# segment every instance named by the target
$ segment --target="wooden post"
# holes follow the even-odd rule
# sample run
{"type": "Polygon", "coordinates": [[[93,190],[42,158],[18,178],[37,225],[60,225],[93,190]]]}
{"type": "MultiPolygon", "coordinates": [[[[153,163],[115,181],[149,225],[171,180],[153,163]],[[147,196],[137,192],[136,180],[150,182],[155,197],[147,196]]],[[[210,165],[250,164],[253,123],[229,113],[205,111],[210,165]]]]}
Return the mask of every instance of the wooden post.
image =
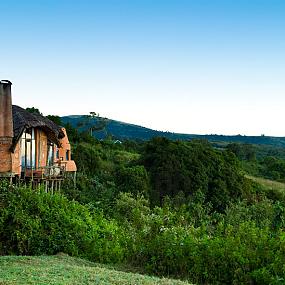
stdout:
{"type": "Polygon", "coordinates": [[[54,179],[50,182],[52,182],[51,185],[51,192],[53,195],[54,185],[54,179]]]}
{"type": "Polygon", "coordinates": [[[46,180],[45,191],[47,194],[48,192],[48,182],[50,181],[46,180]]]}
{"type": "Polygon", "coordinates": [[[76,172],[74,172],[73,183],[74,181],[74,188],[76,188],[76,172]]]}

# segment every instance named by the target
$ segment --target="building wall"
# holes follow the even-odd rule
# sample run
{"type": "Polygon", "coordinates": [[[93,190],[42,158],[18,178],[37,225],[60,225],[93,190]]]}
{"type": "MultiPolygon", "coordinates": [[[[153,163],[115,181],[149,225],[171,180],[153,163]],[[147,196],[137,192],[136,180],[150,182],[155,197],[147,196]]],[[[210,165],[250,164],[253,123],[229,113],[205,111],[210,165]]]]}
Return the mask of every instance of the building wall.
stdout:
{"type": "MultiPolygon", "coordinates": [[[[38,169],[46,166],[47,158],[47,136],[44,132],[39,129],[35,129],[36,145],[36,168],[38,169]]],[[[15,149],[14,153],[11,153],[9,149],[6,153],[7,158],[11,160],[12,162],[12,172],[16,175],[20,175],[22,170],[21,162],[21,139],[20,139],[15,148],[15,149]]],[[[5,172],[3,171],[2,170],[2,159],[1,159],[0,160],[0,172],[5,172]]],[[[2,147],[0,147],[0,158],[2,158],[1,157],[2,147]]],[[[9,166],[11,170],[11,166],[9,165],[9,166]]]]}
{"type": "Polygon", "coordinates": [[[45,167],[47,163],[47,152],[48,148],[47,141],[47,136],[42,130],[38,129],[36,131],[36,166],[39,167],[45,167]]]}
{"type": "Polygon", "coordinates": [[[21,145],[20,140],[16,146],[14,153],[12,153],[12,172],[17,175],[20,175],[21,173],[21,145]]]}
{"type": "MultiPolygon", "coordinates": [[[[6,173],[11,171],[16,175],[20,175],[22,170],[21,161],[22,163],[21,152],[21,147],[22,139],[20,139],[15,148],[14,153],[10,152],[10,148],[12,144],[12,138],[6,138],[0,137],[0,173],[6,173]]],[[[77,171],[76,164],[71,158],[71,149],[70,144],[65,130],[64,128],[65,137],[61,141],[61,147],[55,147],[55,164],[59,164],[65,167],[66,172],[67,171],[73,172],[77,171]],[[56,158],[56,152],[57,148],[59,152],[59,159],[56,158]],[[67,155],[68,152],[68,157],[66,157],[67,155]]],[[[39,129],[35,129],[35,138],[36,142],[35,146],[36,156],[36,168],[39,169],[47,165],[48,141],[47,135],[43,131],[39,129]]]]}
{"type": "Polygon", "coordinates": [[[71,161],[71,148],[67,134],[65,128],[62,128],[63,133],[64,131],[65,137],[60,140],[60,143],[62,145],[58,148],[56,148],[55,154],[57,150],[59,153],[59,157],[58,159],[55,155],[55,162],[64,166],[66,171],[71,172],[76,172],[77,170],[77,168],[75,163],[72,159],[71,161]]]}
{"type": "Polygon", "coordinates": [[[12,144],[12,138],[6,137],[0,137],[0,173],[2,173],[11,172],[12,168],[12,158],[10,148],[12,144]]]}
{"type": "MultiPolygon", "coordinates": [[[[0,80],[0,175],[6,174],[11,172],[17,175],[20,175],[22,170],[22,153],[21,149],[22,139],[19,140],[13,153],[10,150],[12,143],[14,134],[13,133],[12,99],[11,92],[11,82],[6,80],[0,80]]],[[[41,129],[35,129],[35,141],[33,139],[33,144],[35,143],[35,165],[37,169],[47,166],[48,147],[49,148],[47,136],[41,129]]],[[[71,149],[65,129],[63,129],[66,136],[61,140],[61,146],[59,149],[59,160],[55,158],[55,163],[62,163],[65,167],[67,171],[76,171],[76,166],[75,162],[71,160],[71,149]]]]}

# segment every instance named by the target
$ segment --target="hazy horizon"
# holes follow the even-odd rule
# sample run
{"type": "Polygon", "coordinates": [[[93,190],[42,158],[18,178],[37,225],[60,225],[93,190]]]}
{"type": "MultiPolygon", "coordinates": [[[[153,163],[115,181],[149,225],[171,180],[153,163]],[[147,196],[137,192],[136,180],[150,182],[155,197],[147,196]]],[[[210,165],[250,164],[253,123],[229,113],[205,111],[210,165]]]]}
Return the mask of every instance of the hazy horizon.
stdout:
{"type": "Polygon", "coordinates": [[[2,37],[0,79],[12,80],[13,104],[25,107],[37,106],[44,114],[65,115],[87,114],[94,111],[105,117],[158,130],[181,133],[198,134],[250,135],[285,136],[285,131],[282,126],[285,101],[285,84],[284,80],[285,68],[285,17],[285,1],[277,0],[241,0],[237,1],[225,0],[158,0],[154,1],[142,0],[69,1],[65,0],[4,1],[0,0],[1,8],[0,24],[2,37]]]}

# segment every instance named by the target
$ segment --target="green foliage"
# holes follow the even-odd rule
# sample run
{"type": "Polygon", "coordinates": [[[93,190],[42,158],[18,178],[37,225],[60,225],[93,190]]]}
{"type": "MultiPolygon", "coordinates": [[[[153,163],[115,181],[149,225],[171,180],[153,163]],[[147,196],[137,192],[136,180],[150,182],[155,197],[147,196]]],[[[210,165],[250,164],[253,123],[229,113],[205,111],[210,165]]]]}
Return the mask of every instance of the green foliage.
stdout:
{"type": "Polygon", "coordinates": [[[100,131],[105,130],[106,127],[108,123],[108,119],[106,118],[101,117],[95,112],[89,112],[89,114],[87,115],[83,115],[79,121],[77,123],[77,127],[82,129],[87,130],[91,137],[93,137],[93,132],[96,131],[100,131]]]}
{"type": "Polygon", "coordinates": [[[84,137],[82,139],[82,134],[79,133],[77,129],[73,127],[70,123],[65,123],[63,124],[66,129],[66,131],[68,135],[69,141],[73,142],[74,143],[81,142],[84,137]]]}
{"type": "Polygon", "coordinates": [[[227,150],[232,152],[233,153],[241,160],[251,161],[255,161],[256,159],[256,148],[251,144],[245,144],[233,143],[229,143],[226,148],[227,150]]]}
{"type": "Polygon", "coordinates": [[[26,109],[29,113],[33,113],[42,115],[42,114],[38,108],[32,107],[27,107],[26,109]]]}
{"type": "Polygon", "coordinates": [[[148,175],[144,167],[142,166],[123,167],[118,167],[116,175],[116,180],[118,187],[119,190],[123,192],[127,192],[135,194],[135,195],[140,194],[148,195],[149,191],[149,180],[148,175]]]}
{"type": "Polygon", "coordinates": [[[279,175],[278,179],[282,180],[283,161],[275,157],[260,157],[256,151],[257,160],[251,154],[252,148],[247,145],[229,146],[227,150],[218,150],[204,141],[176,142],[161,138],[157,138],[144,144],[132,142],[116,144],[111,140],[99,141],[86,134],[73,141],[74,158],[78,165],[77,186],[74,190],[67,181],[62,190],[65,196],[57,194],[51,195],[38,190],[20,187],[11,187],[7,184],[0,184],[0,254],[51,254],[62,252],[102,262],[121,262],[152,274],[186,278],[197,284],[283,284],[285,255],[285,199],[284,184],[247,176],[243,176],[244,171],[239,166],[261,175],[279,175]]]}
{"type": "Polygon", "coordinates": [[[7,254],[35,255],[48,254],[54,254],[59,252],[63,252],[75,256],[82,256],[94,260],[105,262],[115,262],[121,260],[124,254],[123,249],[120,243],[122,239],[120,230],[115,222],[106,220],[102,215],[93,213],[86,207],[74,201],[70,201],[60,194],[51,195],[40,190],[36,191],[29,188],[21,187],[11,187],[1,184],[1,202],[3,206],[0,210],[0,254],[7,254]]]}
{"type": "Polygon", "coordinates": [[[50,120],[52,121],[59,126],[62,126],[62,122],[60,117],[56,115],[47,115],[46,117],[50,120]]]}
{"type": "Polygon", "coordinates": [[[279,159],[274,157],[268,156],[261,161],[261,164],[263,167],[262,171],[263,177],[268,178],[274,180],[281,181],[285,181],[285,160],[279,159]]]}
{"type": "Polygon", "coordinates": [[[73,149],[73,157],[76,162],[79,171],[77,175],[77,190],[71,190],[72,187],[64,186],[64,193],[69,197],[75,199],[81,203],[87,204],[91,203],[103,210],[106,214],[111,215],[114,202],[120,191],[124,192],[141,193],[148,195],[149,189],[149,181],[148,174],[143,166],[137,165],[137,161],[140,155],[132,150],[129,144],[126,152],[124,144],[115,144],[111,141],[96,141],[94,138],[92,143],[81,142],[76,144],[73,149]]]}
{"type": "Polygon", "coordinates": [[[236,159],[230,153],[217,151],[212,148],[209,144],[197,141],[188,143],[182,142],[175,142],[162,138],[156,138],[146,144],[145,150],[142,156],[142,162],[150,174],[152,184],[151,197],[151,201],[156,205],[161,205],[165,196],[175,197],[178,193],[182,191],[186,197],[192,196],[195,192],[200,191],[205,195],[205,201],[212,204],[214,210],[220,211],[224,211],[229,203],[242,197],[243,192],[248,190],[244,186],[244,179],[239,173],[239,169],[236,159]]]}
{"type": "Polygon", "coordinates": [[[217,219],[216,215],[208,216],[208,223],[205,223],[205,215],[200,218],[204,220],[200,227],[195,226],[194,212],[190,216],[186,207],[176,210],[166,204],[163,208],[157,207],[151,210],[147,201],[142,197],[135,198],[129,194],[125,193],[119,196],[116,205],[116,214],[120,223],[126,230],[126,238],[129,250],[128,255],[128,261],[137,266],[143,266],[148,272],[160,275],[168,275],[184,277],[198,284],[282,284],[285,271],[283,265],[285,261],[284,232],[283,232],[285,217],[285,206],[279,202],[274,203],[266,198],[248,205],[246,201],[235,204],[217,219]]]}
{"type": "Polygon", "coordinates": [[[278,181],[285,181],[285,169],[284,148],[276,148],[265,146],[256,146],[248,144],[231,143],[227,145],[226,150],[234,154],[240,160],[242,168],[246,171],[245,172],[253,176],[257,176],[278,181]]]}
{"type": "Polygon", "coordinates": [[[89,175],[93,175],[97,173],[101,168],[102,160],[100,156],[102,152],[102,150],[96,145],[85,143],[80,143],[74,148],[73,153],[73,157],[76,162],[78,169],[79,172],[89,175]]]}

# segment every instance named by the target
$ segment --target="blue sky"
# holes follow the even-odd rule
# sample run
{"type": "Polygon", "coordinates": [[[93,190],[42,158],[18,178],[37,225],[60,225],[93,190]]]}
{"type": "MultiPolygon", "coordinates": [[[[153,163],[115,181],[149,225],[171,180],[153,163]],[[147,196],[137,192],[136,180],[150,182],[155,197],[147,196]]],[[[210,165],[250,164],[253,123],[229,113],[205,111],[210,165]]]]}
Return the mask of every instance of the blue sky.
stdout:
{"type": "Polygon", "coordinates": [[[225,134],[268,135],[285,136],[284,118],[285,96],[285,0],[112,0],[76,1],[68,0],[6,1],[0,0],[1,54],[0,79],[10,79],[13,83],[13,103],[24,107],[31,106],[37,107],[45,114],[86,114],[93,110],[107,117],[141,125],[155,129],[187,133],[212,134],[225,134]]]}

